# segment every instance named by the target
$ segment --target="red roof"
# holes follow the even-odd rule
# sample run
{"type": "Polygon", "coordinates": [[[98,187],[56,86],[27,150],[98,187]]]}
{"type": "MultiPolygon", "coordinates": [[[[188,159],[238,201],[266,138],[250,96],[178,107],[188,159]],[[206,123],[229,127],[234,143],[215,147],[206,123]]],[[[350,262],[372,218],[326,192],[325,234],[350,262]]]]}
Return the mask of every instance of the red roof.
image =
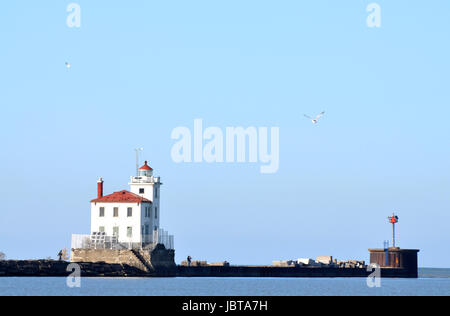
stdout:
{"type": "Polygon", "coordinates": [[[140,169],[139,167],[139,170],[154,170],[149,166],[148,165],[146,160],[144,165],[144,167],[143,165],[140,169]]]}
{"type": "Polygon", "coordinates": [[[151,203],[151,201],[138,195],[125,190],[121,191],[115,193],[92,200],[91,203],[151,203]]]}

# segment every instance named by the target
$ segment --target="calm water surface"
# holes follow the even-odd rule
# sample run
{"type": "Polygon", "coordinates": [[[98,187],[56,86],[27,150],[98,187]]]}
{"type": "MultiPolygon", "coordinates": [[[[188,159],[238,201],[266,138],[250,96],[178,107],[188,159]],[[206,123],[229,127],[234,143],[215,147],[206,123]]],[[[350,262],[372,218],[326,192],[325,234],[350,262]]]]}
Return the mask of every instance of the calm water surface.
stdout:
{"type": "Polygon", "coordinates": [[[331,278],[327,279],[317,278],[169,278],[81,278],[81,288],[70,288],[66,286],[66,278],[35,278],[31,277],[21,278],[0,278],[0,295],[116,295],[143,295],[208,296],[212,295],[225,296],[238,296],[255,295],[259,296],[276,295],[290,296],[303,295],[436,295],[450,296],[450,269],[421,269],[419,279],[382,279],[380,288],[369,288],[366,284],[366,278],[331,278]]]}

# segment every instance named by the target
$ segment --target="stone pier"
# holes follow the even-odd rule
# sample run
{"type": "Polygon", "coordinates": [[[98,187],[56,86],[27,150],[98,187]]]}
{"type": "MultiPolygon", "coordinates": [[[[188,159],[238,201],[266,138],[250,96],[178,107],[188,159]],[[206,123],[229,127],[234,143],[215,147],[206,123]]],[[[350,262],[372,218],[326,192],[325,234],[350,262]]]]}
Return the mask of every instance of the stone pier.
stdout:
{"type": "Polygon", "coordinates": [[[119,250],[105,249],[71,249],[71,262],[95,263],[118,264],[126,265],[137,269],[150,276],[175,276],[177,271],[177,267],[175,263],[175,250],[167,250],[162,244],[158,244],[142,249],[123,249],[119,250]]]}

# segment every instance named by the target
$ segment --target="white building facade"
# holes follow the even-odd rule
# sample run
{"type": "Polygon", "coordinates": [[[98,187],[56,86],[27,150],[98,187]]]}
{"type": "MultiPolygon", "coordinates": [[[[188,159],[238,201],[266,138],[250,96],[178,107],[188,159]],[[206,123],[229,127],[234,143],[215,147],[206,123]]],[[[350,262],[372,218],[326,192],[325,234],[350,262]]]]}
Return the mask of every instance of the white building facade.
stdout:
{"type": "Polygon", "coordinates": [[[153,170],[146,162],[138,171],[137,176],[131,177],[130,186],[130,191],[123,190],[106,196],[103,195],[103,180],[101,177],[97,184],[97,198],[91,201],[91,236],[96,235],[101,235],[108,236],[110,241],[112,237],[115,242],[132,247],[141,247],[144,245],[152,243],[164,243],[167,248],[173,248],[173,236],[169,236],[160,229],[160,188],[162,184],[159,177],[153,177],[153,170]]]}

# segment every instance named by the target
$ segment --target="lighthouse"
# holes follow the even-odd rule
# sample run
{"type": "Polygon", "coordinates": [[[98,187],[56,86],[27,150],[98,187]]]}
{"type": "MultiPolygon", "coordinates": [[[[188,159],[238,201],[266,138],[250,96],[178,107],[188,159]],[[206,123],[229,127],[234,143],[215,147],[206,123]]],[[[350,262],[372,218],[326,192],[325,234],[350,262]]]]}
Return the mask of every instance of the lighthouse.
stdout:
{"type": "Polygon", "coordinates": [[[160,187],[161,185],[160,178],[153,175],[153,170],[146,161],[144,165],[138,169],[138,175],[132,176],[129,184],[130,190],[124,190],[107,195],[103,195],[104,189],[104,182],[101,177],[97,182],[97,197],[91,201],[91,236],[97,235],[101,236],[110,237],[119,244],[124,244],[134,248],[141,247],[151,243],[159,242],[157,235],[164,231],[160,229],[160,187]]]}
{"type": "Polygon", "coordinates": [[[154,220],[153,223],[153,230],[159,229],[159,225],[160,197],[160,187],[162,184],[159,177],[153,177],[153,169],[149,166],[147,161],[145,161],[144,165],[138,169],[138,173],[137,176],[132,176],[129,183],[131,192],[140,196],[152,202],[152,209],[154,216],[152,216],[154,220]]]}

